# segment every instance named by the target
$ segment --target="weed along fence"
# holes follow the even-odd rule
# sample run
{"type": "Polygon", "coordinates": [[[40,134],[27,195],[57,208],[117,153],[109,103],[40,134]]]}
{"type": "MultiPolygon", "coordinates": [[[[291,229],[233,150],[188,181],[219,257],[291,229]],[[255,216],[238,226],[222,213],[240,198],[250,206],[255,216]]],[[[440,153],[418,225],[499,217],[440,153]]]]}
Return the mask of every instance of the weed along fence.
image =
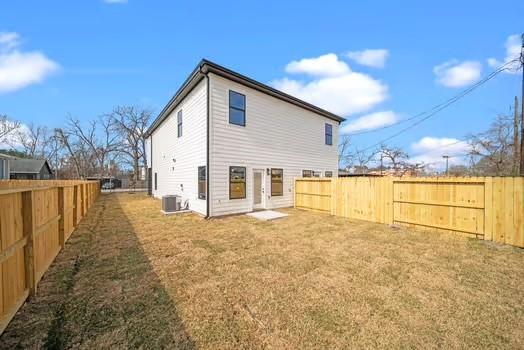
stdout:
{"type": "Polygon", "coordinates": [[[460,233],[471,237],[524,247],[524,177],[423,178],[357,177],[326,179],[300,178],[295,180],[295,207],[327,212],[333,215],[387,224],[397,224],[424,229],[460,233]]]}
{"type": "Polygon", "coordinates": [[[0,181],[0,260],[1,264],[0,275],[0,335],[29,295],[35,293],[38,283],[79,222],[85,215],[99,194],[99,182],[74,181],[30,180],[25,180],[0,181]]]}

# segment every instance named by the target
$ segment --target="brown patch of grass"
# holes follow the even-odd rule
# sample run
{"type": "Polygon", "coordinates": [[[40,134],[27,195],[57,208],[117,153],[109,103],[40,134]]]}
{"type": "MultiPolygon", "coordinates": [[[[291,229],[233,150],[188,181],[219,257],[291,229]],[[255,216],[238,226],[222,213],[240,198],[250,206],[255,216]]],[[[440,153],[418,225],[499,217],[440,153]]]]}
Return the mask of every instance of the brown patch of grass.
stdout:
{"type": "Polygon", "coordinates": [[[42,281],[38,295],[21,310],[0,340],[6,346],[39,347],[55,343],[65,347],[97,348],[104,347],[129,348],[193,347],[204,348],[361,348],[366,347],[411,348],[520,348],[524,347],[524,287],[524,250],[449,235],[390,228],[383,225],[353,221],[317,213],[286,209],[290,217],[270,222],[262,222],[243,215],[207,220],[195,215],[167,216],[160,215],[158,202],[142,195],[112,194],[102,196],[42,281]]]}

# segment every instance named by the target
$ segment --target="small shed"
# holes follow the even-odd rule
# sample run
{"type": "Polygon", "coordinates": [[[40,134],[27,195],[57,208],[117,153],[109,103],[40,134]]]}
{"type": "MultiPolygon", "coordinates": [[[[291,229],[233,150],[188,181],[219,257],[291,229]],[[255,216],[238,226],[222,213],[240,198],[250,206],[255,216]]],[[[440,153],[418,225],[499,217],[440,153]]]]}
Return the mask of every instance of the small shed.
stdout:
{"type": "Polygon", "coordinates": [[[44,180],[51,179],[53,174],[51,168],[46,160],[42,159],[31,159],[11,158],[9,161],[9,165],[10,179],[25,180],[44,180]]]}

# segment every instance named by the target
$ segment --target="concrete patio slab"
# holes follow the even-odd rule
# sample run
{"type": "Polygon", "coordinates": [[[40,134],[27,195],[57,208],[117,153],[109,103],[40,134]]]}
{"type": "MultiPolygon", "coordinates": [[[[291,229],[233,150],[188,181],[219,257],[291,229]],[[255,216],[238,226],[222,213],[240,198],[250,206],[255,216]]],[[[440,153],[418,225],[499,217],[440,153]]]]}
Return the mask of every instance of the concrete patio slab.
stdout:
{"type": "Polygon", "coordinates": [[[283,213],[271,210],[265,210],[263,211],[258,211],[246,214],[247,215],[255,218],[261,220],[265,221],[272,220],[280,218],[286,217],[289,215],[283,213]]]}

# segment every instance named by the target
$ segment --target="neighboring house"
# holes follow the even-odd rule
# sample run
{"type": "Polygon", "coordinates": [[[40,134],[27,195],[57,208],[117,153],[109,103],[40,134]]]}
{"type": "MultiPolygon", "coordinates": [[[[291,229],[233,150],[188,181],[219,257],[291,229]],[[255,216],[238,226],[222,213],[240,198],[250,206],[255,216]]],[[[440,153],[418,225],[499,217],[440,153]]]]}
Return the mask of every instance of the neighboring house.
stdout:
{"type": "Polygon", "coordinates": [[[32,159],[14,158],[9,159],[10,174],[9,179],[26,180],[46,180],[51,179],[53,174],[51,168],[46,160],[32,159]]]}
{"type": "Polygon", "coordinates": [[[334,114],[206,60],[202,60],[146,132],[148,171],[151,175],[150,190],[155,197],[166,195],[179,195],[191,210],[206,216],[216,216],[248,212],[258,209],[288,207],[294,204],[294,178],[304,176],[332,177],[337,176],[338,168],[337,145],[338,126],[344,119],[334,114]]]}
{"type": "Polygon", "coordinates": [[[0,154],[0,180],[9,179],[9,177],[10,161],[13,157],[4,154],[0,154]]]}

